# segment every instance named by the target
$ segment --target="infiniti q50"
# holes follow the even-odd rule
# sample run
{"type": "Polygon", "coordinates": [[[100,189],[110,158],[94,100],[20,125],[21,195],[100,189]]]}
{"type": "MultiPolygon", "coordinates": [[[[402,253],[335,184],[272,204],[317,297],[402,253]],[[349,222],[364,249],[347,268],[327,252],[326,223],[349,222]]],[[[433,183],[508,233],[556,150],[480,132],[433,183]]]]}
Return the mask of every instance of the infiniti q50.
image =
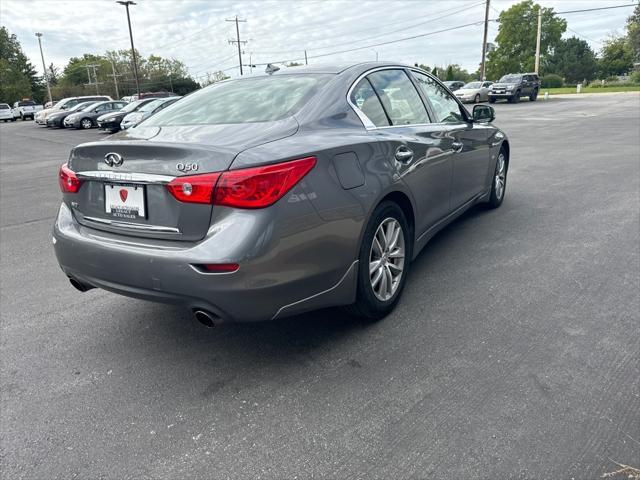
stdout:
{"type": "Polygon", "coordinates": [[[78,145],[58,173],[63,199],[54,227],[53,242],[59,264],[74,286],[81,291],[96,287],[132,297],[186,306],[204,323],[273,319],[327,306],[345,306],[366,319],[382,319],[399,301],[412,261],[435,233],[476,203],[498,208],[504,198],[511,149],[505,134],[493,124],[493,107],[476,105],[471,115],[438,79],[419,69],[392,63],[366,63],[358,64],[292,68],[274,73],[220,82],[189,95],[136,126],[106,140],[78,145]]]}

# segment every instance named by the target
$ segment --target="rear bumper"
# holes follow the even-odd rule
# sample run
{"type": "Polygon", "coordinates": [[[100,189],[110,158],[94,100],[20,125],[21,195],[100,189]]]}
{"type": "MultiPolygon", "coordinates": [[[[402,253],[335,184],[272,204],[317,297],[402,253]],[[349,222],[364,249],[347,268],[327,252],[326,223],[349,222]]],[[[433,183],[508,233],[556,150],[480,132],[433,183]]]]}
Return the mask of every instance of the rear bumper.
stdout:
{"type": "Polygon", "coordinates": [[[346,255],[336,255],[336,227],[317,218],[307,219],[307,230],[289,229],[287,236],[276,236],[278,231],[287,230],[285,225],[277,225],[279,212],[228,210],[219,223],[211,227],[207,236],[199,242],[160,241],[116,235],[82,226],[77,222],[68,206],[62,203],[53,231],[54,247],[59,264],[66,275],[86,284],[127,296],[158,302],[183,305],[188,308],[209,310],[227,321],[254,321],[278,318],[318,308],[352,303],[355,298],[357,267],[354,239],[353,251],[346,255]],[[191,265],[206,263],[225,263],[238,262],[241,268],[233,273],[218,274],[202,273],[191,265]],[[318,248],[323,244],[326,250],[318,248]]]}

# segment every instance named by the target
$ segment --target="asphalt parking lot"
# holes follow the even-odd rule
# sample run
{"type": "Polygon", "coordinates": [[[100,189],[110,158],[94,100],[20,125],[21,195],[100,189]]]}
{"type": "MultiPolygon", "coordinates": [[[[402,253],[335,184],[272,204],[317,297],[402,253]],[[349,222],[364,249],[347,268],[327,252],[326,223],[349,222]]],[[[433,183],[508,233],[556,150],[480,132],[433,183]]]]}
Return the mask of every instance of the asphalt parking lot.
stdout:
{"type": "Polygon", "coordinates": [[[203,328],[185,310],[121,297],[103,291],[77,292],[58,268],[51,244],[51,228],[61,199],[56,176],[72,145],[107,136],[97,131],[50,130],[26,121],[0,125],[1,471],[3,478],[283,478],[594,479],[618,468],[614,462],[640,467],[640,96],[634,93],[566,98],[496,105],[497,123],[511,136],[512,156],[505,202],[497,211],[474,209],[434,238],[415,263],[400,306],[386,320],[367,327],[332,309],[271,323],[203,328]]]}

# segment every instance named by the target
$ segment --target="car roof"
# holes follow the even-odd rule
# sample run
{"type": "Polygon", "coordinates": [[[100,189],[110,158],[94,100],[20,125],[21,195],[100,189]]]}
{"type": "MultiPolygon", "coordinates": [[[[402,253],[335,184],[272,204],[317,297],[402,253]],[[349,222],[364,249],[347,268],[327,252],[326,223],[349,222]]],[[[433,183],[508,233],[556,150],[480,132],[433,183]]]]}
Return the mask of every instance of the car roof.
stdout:
{"type": "MultiPolygon", "coordinates": [[[[272,64],[281,68],[270,76],[295,74],[339,74],[348,70],[355,69],[365,71],[372,68],[381,67],[418,68],[408,65],[395,62],[380,62],[370,61],[368,62],[351,62],[318,64],[292,67],[286,67],[286,65],[276,63],[272,64]]],[[[260,72],[244,76],[248,78],[264,76],[269,76],[265,71],[266,65],[261,65],[257,68],[260,72]]]]}

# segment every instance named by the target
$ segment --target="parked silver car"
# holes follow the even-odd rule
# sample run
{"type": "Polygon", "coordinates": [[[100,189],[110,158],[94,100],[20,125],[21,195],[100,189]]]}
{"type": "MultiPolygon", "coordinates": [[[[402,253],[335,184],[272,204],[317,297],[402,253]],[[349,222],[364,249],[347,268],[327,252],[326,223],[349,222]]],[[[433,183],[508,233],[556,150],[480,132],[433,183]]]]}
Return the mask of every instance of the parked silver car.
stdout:
{"type": "Polygon", "coordinates": [[[488,101],[489,97],[490,88],[493,82],[487,81],[482,82],[478,81],[466,83],[462,88],[455,91],[455,96],[464,103],[470,102],[477,103],[484,101],[488,101]]]}
{"type": "Polygon", "coordinates": [[[478,202],[499,208],[504,197],[511,148],[504,133],[493,124],[493,107],[476,104],[472,114],[433,76],[414,67],[378,62],[365,64],[304,67],[215,83],[188,96],[132,128],[104,140],[76,146],[58,174],[63,197],[52,235],[57,261],[76,289],[83,291],[96,287],[133,297],[184,305],[203,323],[273,319],[323,307],[345,305],[365,319],[382,319],[399,301],[413,259],[438,231],[478,202]]]}

